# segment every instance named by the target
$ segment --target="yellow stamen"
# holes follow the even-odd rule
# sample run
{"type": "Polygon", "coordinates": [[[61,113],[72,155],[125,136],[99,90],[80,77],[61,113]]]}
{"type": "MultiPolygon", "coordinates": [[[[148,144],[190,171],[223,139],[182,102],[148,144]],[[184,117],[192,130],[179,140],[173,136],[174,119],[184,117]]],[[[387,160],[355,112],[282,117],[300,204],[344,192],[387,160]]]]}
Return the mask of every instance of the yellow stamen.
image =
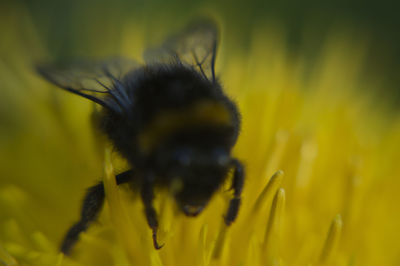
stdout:
{"type": "Polygon", "coordinates": [[[254,214],[262,209],[262,208],[275,194],[282,182],[284,173],[282,170],[278,170],[270,179],[266,186],[264,188],[260,195],[258,197],[254,205],[253,206],[252,211],[250,215],[254,215],[254,214]]]}
{"type": "MultiPolygon", "coordinates": [[[[138,243],[143,243],[143,240],[139,238],[138,233],[134,228],[135,228],[126,210],[124,203],[121,199],[117,186],[115,176],[113,173],[113,169],[110,157],[111,157],[110,150],[106,148],[104,168],[105,173],[104,184],[106,197],[109,207],[110,216],[115,227],[119,238],[126,250],[130,262],[134,265],[150,265],[150,259],[153,266],[156,260],[154,257],[154,252],[150,252],[150,256],[143,256],[141,252],[146,252],[143,248],[144,245],[138,243]],[[140,261],[140,259],[144,260],[146,261],[140,261]]],[[[149,231],[149,236],[151,236],[149,231]]]]}
{"type": "Polygon", "coordinates": [[[39,249],[45,251],[55,251],[55,248],[53,243],[49,241],[45,235],[41,232],[34,232],[32,236],[34,242],[39,249]]]}
{"type": "Polygon", "coordinates": [[[213,251],[213,253],[212,255],[214,259],[219,259],[222,255],[224,251],[225,245],[226,235],[227,231],[227,227],[224,222],[222,222],[221,227],[218,233],[218,234],[213,251]]]}
{"type": "Polygon", "coordinates": [[[62,253],[60,253],[57,258],[56,266],[59,266],[63,265],[64,258],[64,254],[62,253]]]}
{"type": "Polygon", "coordinates": [[[280,235],[281,233],[282,218],[284,209],[285,201],[285,190],[281,187],[276,193],[271,207],[269,219],[268,221],[263,244],[263,250],[268,249],[267,252],[268,255],[276,256],[278,251],[280,235]]]}
{"type": "Polygon", "coordinates": [[[330,228],[325,242],[320,256],[319,261],[320,264],[324,264],[329,261],[329,260],[332,255],[336,250],[337,245],[339,241],[342,229],[342,219],[340,215],[341,214],[338,214],[333,221],[330,228]]]}
{"type": "Polygon", "coordinates": [[[312,168],[315,161],[315,158],[317,154],[317,145],[314,141],[310,140],[306,140],[302,145],[300,153],[300,159],[299,166],[296,177],[296,186],[300,189],[304,189],[308,187],[309,185],[311,174],[312,168]]]}
{"type": "Polygon", "coordinates": [[[288,141],[289,137],[289,133],[288,132],[283,130],[279,130],[276,134],[275,137],[275,141],[273,150],[270,156],[270,158],[265,168],[265,173],[264,171],[265,176],[270,176],[278,168],[284,154],[288,141]]]}
{"type": "Polygon", "coordinates": [[[198,262],[200,266],[201,265],[205,266],[209,265],[211,257],[210,255],[211,255],[208,248],[207,249],[206,242],[207,238],[208,228],[207,224],[204,224],[201,229],[199,236],[199,245],[198,243],[199,249],[199,258],[198,262]]]}

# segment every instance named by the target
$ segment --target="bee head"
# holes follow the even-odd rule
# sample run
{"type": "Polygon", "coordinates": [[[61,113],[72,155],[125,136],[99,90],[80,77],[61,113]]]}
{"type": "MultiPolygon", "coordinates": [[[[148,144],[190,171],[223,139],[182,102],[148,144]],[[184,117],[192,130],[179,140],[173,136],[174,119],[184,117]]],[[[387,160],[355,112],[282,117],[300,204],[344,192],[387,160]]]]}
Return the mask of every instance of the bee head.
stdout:
{"type": "Polygon", "coordinates": [[[220,187],[226,176],[229,168],[230,160],[229,151],[222,148],[204,148],[182,147],[177,149],[172,153],[170,173],[171,175],[171,190],[180,209],[188,216],[196,216],[201,212],[210,200],[215,191],[220,187]]]}

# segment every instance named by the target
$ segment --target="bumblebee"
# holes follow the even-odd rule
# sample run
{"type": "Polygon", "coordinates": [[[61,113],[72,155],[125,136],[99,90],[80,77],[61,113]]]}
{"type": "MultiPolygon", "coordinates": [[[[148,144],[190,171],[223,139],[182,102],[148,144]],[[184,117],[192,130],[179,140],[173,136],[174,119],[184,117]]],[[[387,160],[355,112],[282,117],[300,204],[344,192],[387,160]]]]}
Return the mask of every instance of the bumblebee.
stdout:
{"type": "MultiPolygon", "coordinates": [[[[144,54],[144,65],[128,59],[120,58],[111,58],[99,62],[89,61],[78,61],[57,65],[42,65],[37,67],[38,73],[43,77],[60,88],[88,99],[102,107],[98,127],[101,132],[106,135],[115,148],[129,163],[131,169],[115,176],[117,185],[129,183],[140,192],[147,222],[152,231],[153,244],[156,250],[161,248],[157,241],[158,220],[156,211],[153,205],[154,188],[158,186],[169,189],[180,210],[187,216],[196,216],[201,212],[221,185],[225,182],[230,171],[233,171],[232,183],[233,195],[224,218],[226,225],[230,225],[236,218],[239,210],[244,179],[244,170],[241,162],[230,155],[238,137],[240,128],[240,116],[237,106],[225,93],[215,74],[215,66],[218,30],[214,23],[208,22],[194,23],[180,33],[172,36],[158,47],[147,50],[144,54]]],[[[102,207],[105,196],[103,181],[88,189],[83,201],[80,219],[67,232],[61,246],[61,251],[65,254],[69,254],[74,244],[78,241],[80,233],[86,230],[97,217],[102,207]]]]}

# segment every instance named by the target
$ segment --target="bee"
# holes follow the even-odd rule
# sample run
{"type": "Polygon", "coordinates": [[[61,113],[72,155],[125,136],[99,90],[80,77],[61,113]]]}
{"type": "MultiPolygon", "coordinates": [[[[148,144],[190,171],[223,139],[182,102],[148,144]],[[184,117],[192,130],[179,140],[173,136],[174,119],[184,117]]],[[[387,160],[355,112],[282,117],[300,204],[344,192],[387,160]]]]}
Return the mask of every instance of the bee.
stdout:
{"type": "MultiPolygon", "coordinates": [[[[101,106],[98,130],[106,136],[119,154],[127,160],[130,169],[115,176],[117,185],[128,183],[139,190],[144,208],[144,212],[148,225],[151,229],[154,248],[159,250],[163,245],[158,245],[157,236],[158,224],[157,213],[153,205],[155,187],[167,188],[171,193],[179,209],[187,216],[196,216],[201,213],[213,195],[227,179],[229,173],[233,171],[231,185],[233,195],[224,218],[225,225],[230,225],[236,218],[239,210],[244,182],[244,168],[239,160],[232,157],[231,153],[240,132],[240,114],[236,105],[225,93],[215,74],[218,30],[214,22],[202,21],[191,25],[181,32],[166,39],[159,47],[148,49],[144,54],[145,64],[140,64],[132,60],[123,58],[113,58],[100,61],[77,61],[59,65],[51,64],[37,66],[38,73],[44,78],[60,88],[85,98],[101,106]]],[[[61,251],[68,255],[80,236],[99,215],[105,198],[104,186],[101,182],[88,189],[83,201],[80,218],[67,232],[61,246],[61,251]]]]}

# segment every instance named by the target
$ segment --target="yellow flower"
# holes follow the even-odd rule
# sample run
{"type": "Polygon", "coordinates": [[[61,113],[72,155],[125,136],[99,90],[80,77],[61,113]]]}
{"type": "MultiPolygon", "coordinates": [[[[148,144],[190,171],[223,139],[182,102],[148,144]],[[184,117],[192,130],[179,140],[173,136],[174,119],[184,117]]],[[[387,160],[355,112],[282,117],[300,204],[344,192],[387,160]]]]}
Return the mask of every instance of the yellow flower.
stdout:
{"type": "MultiPolygon", "coordinates": [[[[0,84],[2,88],[0,138],[0,262],[6,265],[267,265],[397,265],[399,261],[400,215],[398,211],[400,175],[400,120],[398,114],[390,113],[384,102],[372,96],[373,83],[361,73],[365,57],[362,37],[355,45],[343,31],[332,32],[313,65],[303,57],[293,57],[285,50],[283,33],[274,27],[263,27],[254,32],[251,49],[246,54],[221,48],[220,75],[228,93],[238,102],[243,116],[243,128],[234,154],[245,162],[247,173],[242,205],[238,219],[228,229],[223,222],[223,216],[230,194],[225,187],[217,194],[198,218],[188,218],[177,212],[170,197],[162,192],[155,198],[160,217],[160,242],[166,244],[159,252],[153,248],[150,231],[144,217],[141,203],[131,191],[116,186],[114,176],[121,164],[116,155],[109,152],[103,157],[104,149],[90,129],[91,105],[82,99],[54,89],[36,77],[28,66],[33,60],[30,50],[42,51],[29,21],[19,21],[10,16],[1,18],[1,29],[8,42],[0,47],[0,84]],[[98,222],[83,233],[70,258],[58,252],[59,243],[69,225],[77,219],[84,188],[94,183],[96,177],[102,177],[105,183],[106,203],[98,222]],[[5,31],[10,22],[18,26],[16,31],[5,31]],[[26,46],[19,42],[21,35],[30,37],[26,46]]],[[[122,53],[139,54],[142,48],[141,29],[126,24],[124,35],[135,36],[135,43],[130,39],[122,40],[122,53]]]]}

